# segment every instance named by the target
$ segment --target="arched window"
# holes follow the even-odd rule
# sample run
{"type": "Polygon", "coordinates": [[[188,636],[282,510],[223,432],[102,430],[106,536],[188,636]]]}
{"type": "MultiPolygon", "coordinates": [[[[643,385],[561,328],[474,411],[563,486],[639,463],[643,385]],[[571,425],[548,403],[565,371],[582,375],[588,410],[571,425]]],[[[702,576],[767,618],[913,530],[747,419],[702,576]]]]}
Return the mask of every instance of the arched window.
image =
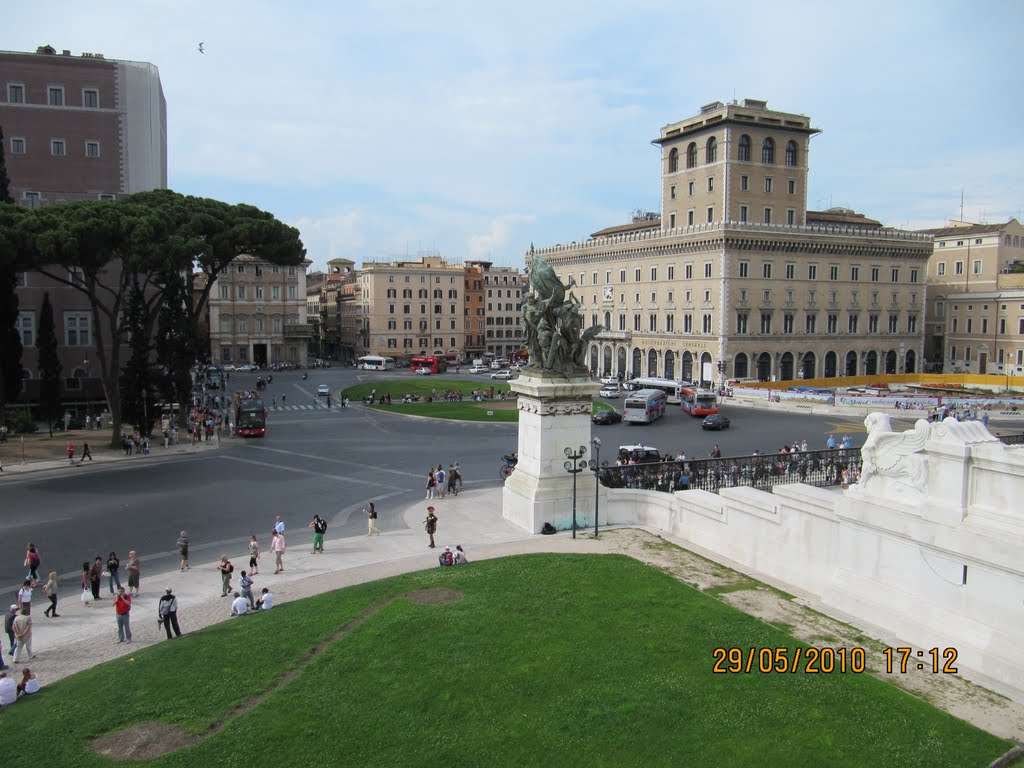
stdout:
{"type": "Polygon", "coordinates": [[[711,164],[717,162],[717,139],[713,136],[708,139],[706,146],[706,164],[711,164]]]}
{"type": "Polygon", "coordinates": [[[678,157],[679,155],[677,147],[670,150],[668,158],[668,173],[674,173],[678,171],[678,157]]]}
{"type": "Polygon", "coordinates": [[[687,168],[692,168],[696,167],[697,161],[697,147],[695,143],[691,143],[688,147],[687,152],[687,168]]]}
{"type": "Polygon", "coordinates": [[[792,141],[787,142],[785,152],[785,166],[795,167],[797,164],[797,146],[796,142],[791,140],[792,141]]]}
{"type": "Polygon", "coordinates": [[[774,141],[770,138],[766,138],[763,143],[762,148],[762,163],[767,164],[774,164],[774,154],[775,146],[774,141]]]}
{"type": "Polygon", "coordinates": [[[751,155],[751,141],[748,135],[745,134],[740,136],[738,147],[738,160],[740,161],[749,162],[751,155]]]}

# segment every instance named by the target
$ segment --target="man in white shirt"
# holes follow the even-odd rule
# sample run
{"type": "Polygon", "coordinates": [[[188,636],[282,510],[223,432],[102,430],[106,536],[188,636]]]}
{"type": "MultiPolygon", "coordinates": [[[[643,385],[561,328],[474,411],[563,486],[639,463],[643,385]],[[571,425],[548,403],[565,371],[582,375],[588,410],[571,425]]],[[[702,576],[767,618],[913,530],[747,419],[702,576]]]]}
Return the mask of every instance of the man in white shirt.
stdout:
{"type": "Polygon", "coordinates": [[[14,680],[7,677],[6,672],[0,672],[0,708],[15,703],[17,697],[17,686],[14,680]]]}
{"type": "Polygon", "coordinates": [[[238,591],[233,592],[234,598],[231,607],[231,616],[243,616],[247,613],[248,603],[246,599],[242,597],[238,591]]]}
{"type": "Polygon", "coordinates": [[[273,596],[267,587],[263,587],[261,597],[257,600],[256,605],[259,610],[271,610],[273,603],[273,596]]]}

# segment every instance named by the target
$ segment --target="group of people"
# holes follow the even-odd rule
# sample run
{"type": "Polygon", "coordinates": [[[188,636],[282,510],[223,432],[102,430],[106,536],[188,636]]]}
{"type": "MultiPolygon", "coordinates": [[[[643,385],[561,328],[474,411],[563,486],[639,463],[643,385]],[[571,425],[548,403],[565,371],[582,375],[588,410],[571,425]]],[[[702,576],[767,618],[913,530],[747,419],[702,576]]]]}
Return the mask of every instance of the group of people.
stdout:
{"type": "Polygon", "coordinates": [[[40,690],[40,682],[37,674],[27,667],[23,668],[20,682],[15,683],[14,679],[7,676],[6,667],[0,667],[0,707],[5,707],[15,703],[19,697],[36,693],[40,690]]]}
{"type": "Polygon", "coordinates": [[[432,465],[428,470],[426,481],[426,500],[431,500],[435,498],[442,499],[448,494],[456,496],[464,484],[459,462],[450,463],[447,471],[440,462],[435,469],[432,465]]]}
{"type": "MultiPolygon", "coordinates": [[[[106,576],[109,594],[114,595],[116,590],[121,588],[121,562],[115,551],[111,551],[104,562],[104,557],[97,555],[92,562],[83,562],[81,576],[81,602],[88,608],[93,601],[100,599],[102,580],[106,576]]],[[[129,593],[133,597],[139,597],[141,565],[137,552],[131,549],[124,565],[129,593]]],[[[51,598],[54,610],[56,610],[56,600],[51,598]]],[[[50,578],[55,579],[57,574],[53,573],[50,578]]]]}

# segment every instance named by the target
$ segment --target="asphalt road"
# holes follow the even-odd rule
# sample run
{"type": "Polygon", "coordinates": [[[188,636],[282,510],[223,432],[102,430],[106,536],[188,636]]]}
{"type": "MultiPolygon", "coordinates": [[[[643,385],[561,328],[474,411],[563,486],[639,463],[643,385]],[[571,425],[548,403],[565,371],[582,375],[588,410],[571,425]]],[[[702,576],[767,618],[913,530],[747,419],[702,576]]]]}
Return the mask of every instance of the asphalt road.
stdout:
{"type": "MultiPolygon", "coordinates": [[[[413,376],[407,371],[380,373],[333,368],[312,370],[304,382],[298,372],[277,373],[264,398],[287,396],[288,407],[271,411],[266,439],[227,440],[219,451],[159,461],[142,460],[71,472],[63,468],[10,479],[4,484],[0,516],[5,535],[0,543],[0,588],[12,596],[26,574],[22,566],[26,542],[33,541],[42,552],[42,574],[55,569],[62,575],[65,595],[75,591],[82,562],[115,550],[123,562],[132,548],[141,554],[143,580],[179,567],[175,544],[180,529],[190,532],[193,562],[209,562],[224,553],[241,562],[250,533],[256,533],[266,549],[275,514],[286,518],[289,547],[308,546],[310,533],[306,526],[316,512],[328,520],[330,535],[365,533],[364,504],[372,498],[377,503],[382,525],[402,525],[388,515],[422,497],[428,466],[460,461],[466,484],[497,484],[501,455],[516,448],[515,424],[492,425],[412,418],[361,407],[312,409],[318,384],[327,383],[334,391],[362,380],[413,376]]],[[[864,428],[856,419],[803,416],[723,407],[733,426],[721,432],[702,432],[700,421],[672,407],[666,417],[651,425],[592,426],[592,434],[601,438],[605,457],[612,462],[617,446],[643,442],[665,452],[683,449],[691,457],[705,457],[717,442],[726,456],[775,451],[794,440],[807,440],[809,448],[823,448],[828,434],[850,432],[860,446],[864,428]]],[[[252,388],[257,375],[232,373],[227,389],[252,388]]],[[[464,374],[444,377],[477,382],[489,377],[464,374]]],[[[163,449],[154,443],[154,455],[163,449]]]]}

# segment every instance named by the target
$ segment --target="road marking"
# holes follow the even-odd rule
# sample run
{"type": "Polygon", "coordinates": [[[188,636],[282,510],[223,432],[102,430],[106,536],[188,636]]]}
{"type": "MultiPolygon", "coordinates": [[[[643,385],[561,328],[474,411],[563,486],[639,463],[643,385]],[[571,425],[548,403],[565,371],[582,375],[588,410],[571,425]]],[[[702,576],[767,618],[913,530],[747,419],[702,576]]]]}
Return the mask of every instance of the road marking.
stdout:
{"type": "MultiPolygon", "coordinates": [[[[372,480],[365,480],[356,476],[343,475],[320,472],[303,468],[287,466],[229,455],[220,455],[216,458],[259,466],[274,468],[273,469],[311,475],[318,477],[340,480],[352,481],[378,487],[380,485],[372,480]]],[[[290,454],[290,452],[284,451],[279,452],[290,454]]]]}
{"type": "MultiPolygon", "coordinates": [[[[235,456],[226,455],[217,457],[285,470],[342,480],[349,480],[378,487],[379,482],[373,479],[364,479],[356,475],[339,475],[259,461],[254,459],[245,459],[235,456]]],[[[252,446],[251,450],[263,450],[303,458],[307,458],[356,467],[360,470],[365,470],[369,467],[364,463],[340,460],[329,457],[307,454],[261,446],[252,446]]],[[[373,473],[379,478],[380,473],[388,473],[404,477],[420,479],[420,474],[381,467],[373,467],[373,473]]]]}

